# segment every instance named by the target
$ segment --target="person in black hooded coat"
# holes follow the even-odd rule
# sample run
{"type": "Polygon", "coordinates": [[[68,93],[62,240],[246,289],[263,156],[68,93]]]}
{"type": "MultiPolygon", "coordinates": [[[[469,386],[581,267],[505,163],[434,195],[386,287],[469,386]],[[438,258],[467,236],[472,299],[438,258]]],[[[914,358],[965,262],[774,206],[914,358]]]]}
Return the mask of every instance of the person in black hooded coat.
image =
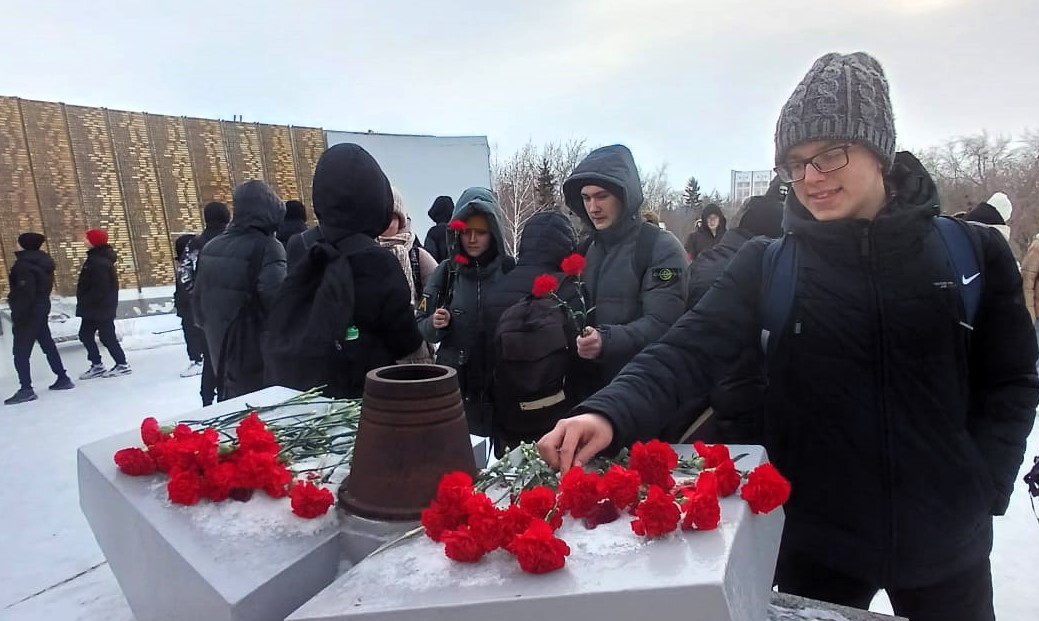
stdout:
{"type": "Polygon", "coordinates": [[[264,343],[265,371],[268,382],[300,389],[310,389],[317,383],[328,383],[324,393],[334,397],[360,397],[367,370],[389,365],[415,351],[423,341],[416,326],[411,292],[404,274],[393,253],[377,244],[375,238],[387,229],[395,213],[390,183],[375,159],[358,144],[345,143],[333,146],[323,153],[315,169],[313,181],[313,205],[319,219],[318,226],[290,240],[290,270],[279,300],[285,302],[299,296],[299,287],[315,286],[313,306],[324,306],[322,296],[336,276],[336,258],[345,253],[353,279],[353,326],[346,326],[331,322],[309,321],[307,317],[282,317],[287,307],[278,306],[272,315],[272,322],[291,321],[308,321],[305,334],[291,336],[317,343],[325,341],[343,351],[358,345],[343,357],[316,352],[312,355],[284,355],[284,343],[264,343]],[[323,272],[312,278],[322,262],[328,262],[323,272]],[[342,342],[344,338],[358,341],[352,345],[342,342]],[[314,382],[315,378],[328,378],[327,382],[314,382]],[[334,328],[335,334],[324,334],[334,328]]]}
{"type": "Polygon", "coordinates": [[[225,203],[213,201],[206,204],[203,209],[205,228],[201,233],[193,237],[186,248],[185,260],[181,262],[178,278],[184,292],[183,297],[185,305],[184,314],[191,314],[193,325],[199,330],[194,334],[202,336],[197,338],[197,345],[201,346],[203,365],[200,384],[200,393],[203,406],[211,405],[217,394],[217,381],[215,367],[204,335],[194,318],[193,300],[194,279],[198,256],[204,246],[210,241],[223,233],[231,219],[230,211],[225,203]]]}
{"type": "Polygon", "coordinates": [[[30,232],[21,234],[18,238],[18,244],[23,250],[16,252],[16,260],[10,271],[10,287],[8,299],[12,323],[14,363],[20,383],[20,390],[4,403],[9,405],[35,400],[36,396],[32,386],[30,367],[30,357],[35,343],[39,344],[58,380],[49,387],[53,390],[73,388],[73,384],[68,377],[60,356],[49,330],[48,319],[51,306],[50,297],[53,286],[55,264],[51,257],[40,249],[46,238],[41,234],[30,232]]]}
{"type": "Polygon", "coordinates": [[[287,248],[290,238],[307,230],[307,216],[304,204],[297,200],[290,200],[285,203],[286,209],[286,213],[283,221],[279,225],[276,232],[276,238],[287,248]]]}
{"type": "Polygon", "coordinates": [[[690,260],[695,259],[698,255],[714,246],[725,234],[727,226],[726,218],[717,204],[711,203],[704,208],[701,218],[693,232],[687,238],[685,248],[690,260]]]}
{"type": "Polygon", "coordinates": [[[438,264],[448,258],[448,230],[447,225],[451,218],[454,208],[454,202],[450,196],[439,196],[435,200],[428,212],[429,217],[436,223],[427,233],[423,246],[433,257],[438,264]]]}

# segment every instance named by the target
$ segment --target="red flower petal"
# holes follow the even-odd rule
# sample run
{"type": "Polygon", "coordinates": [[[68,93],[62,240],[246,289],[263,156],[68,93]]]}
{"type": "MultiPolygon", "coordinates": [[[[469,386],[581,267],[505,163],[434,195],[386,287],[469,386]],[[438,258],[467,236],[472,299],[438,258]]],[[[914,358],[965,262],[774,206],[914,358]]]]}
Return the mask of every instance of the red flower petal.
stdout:
{"type": "Polygon", "coordinates": [[[153,457],[147,452],[139,448],[125,448],[116,452],[114,456],[114,461],[121,472],[128,475],[135,476],[143,476],[153,474],[157,469],[153,457]]]}
{"type": "Polygon", "coordinates": [[[648,490],[647,497],[636,509],[636,519],[631,523],[632,531],[641,536],[652,537],[659,537],[672,532],[678,528],[681,511],[673,496],[656,485],[651,485],[648,490]]]}
{"type": "Polygon", "coordinates": [[[559,286],[558,280],[553,276],[549,274],[542,274],[535,278],[532,289],[532,294],[538,298],[543,298],[556,291],[559,286]]]}
{"type": "Polygon", "coordinates": [[[578,276],[582,273],[586,266],[586,262],[585,257],[578,253],[574,253],[564,258],[561,264],[561,269],[566,275],[573,276],[578,276]]]}
{"type": "Polygon", "coordinates": [[[484,548],[477,540],[467,526],[461,526],[456,530],[445,532],[442,539],[445,544],[445,555],[455,561],[471,563],[479,561],[486,552],[484,548]]]}
{"type": "Polygon", "coordinates": [[[506,549],[518,559],[521,568],[524,572],[540,574],[554,571],[563,567],[565,563],[565,557],[570,554],[570,549],[564,541],[554,536],[552,528],[542,520],[534,520],[522,534],[516,536],[506,549]]]}
{"type": "Polygon", "coordinates": [[[455,232],[462,232],[466,231],[467,227],[464,221],[457,219],[455,219],[450,221],[448,225],[448,229],[455,232]]]}
{"type": "Polygon", "coordinates": [[[470,259],[466,256],[461,254],[457,254],[453,257],[453,261],[459,265],[464,266],[469,265],[470,259]]]}
{"type": "Polygon", "coordinates": [[[789,497],[791,489],[790,484],[770,462],[759,466],[751,471],[741,491],[741,497],[748,502],[753,513],[768,513],[785,503],[789,497]]]}
{"type": "Polygon", "coordinates": [[[636,442],[631,446],[629,464],[631,469],[638,472],[643,484],[660,486],[665,489],[669,489],[675,485],[671,473],[678,463],[677,455],[671,446],[659,440],[652,440],[647,443],[636,442]]]}
{"type": "Polygon", "coordinates": [[[721,465],[727,460],[731,460],[730,454],[726,445],[722,444],[708,445],[700,441],[695,441],[693,445],[698,455],[704,459],[706,469],[715,468],[721,465]]]}
{"type": "Polygon", "coordinates": [[[334,502],[334,497],[330,490],[316,486],[311,482],[298,481],[290,490],[289,494],[292,512],[298,516],[309,519],[319,517],[325,514],[334,502]]]}
{"type": "Polygon", "coordinates": [[[155,417],[147,417],[142,421],[141,428],[141,434],[142,440],[146,446],[150,447],[164,440],[165,438],[155,417]]]}

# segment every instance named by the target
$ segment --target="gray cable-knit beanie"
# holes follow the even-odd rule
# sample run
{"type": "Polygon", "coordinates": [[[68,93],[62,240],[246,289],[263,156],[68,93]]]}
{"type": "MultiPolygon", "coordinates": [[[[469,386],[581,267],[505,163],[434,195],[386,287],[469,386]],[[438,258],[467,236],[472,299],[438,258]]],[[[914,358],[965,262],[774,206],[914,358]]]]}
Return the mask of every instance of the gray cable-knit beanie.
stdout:
{"type": "Polygon", "coordinates": [[[782,163],[788,151],[795,146],[808,142],[830,140],[845,140],[859,143],[871,149],[885,163],[885,170],[890,170],[894,160],[896,137],[887,81],[880,63],[873,57],[862,51],[846,55],[830,53],[819,58],[798,85],[782,110],[776,127],[775,140],[775,159],[777,165],[782,163]]]}

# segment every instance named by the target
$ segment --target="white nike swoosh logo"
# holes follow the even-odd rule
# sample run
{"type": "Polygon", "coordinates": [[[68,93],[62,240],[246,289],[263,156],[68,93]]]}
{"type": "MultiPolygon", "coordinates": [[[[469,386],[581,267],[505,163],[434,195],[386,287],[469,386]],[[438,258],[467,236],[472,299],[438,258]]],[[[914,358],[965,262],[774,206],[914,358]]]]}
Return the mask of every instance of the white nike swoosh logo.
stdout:
{"type": "Polygon", "coordinates": [[[980,276],[980,272],[969,277],[965,276],[961,276],[962,283],[964,286],[968,285],[980,276]]]}

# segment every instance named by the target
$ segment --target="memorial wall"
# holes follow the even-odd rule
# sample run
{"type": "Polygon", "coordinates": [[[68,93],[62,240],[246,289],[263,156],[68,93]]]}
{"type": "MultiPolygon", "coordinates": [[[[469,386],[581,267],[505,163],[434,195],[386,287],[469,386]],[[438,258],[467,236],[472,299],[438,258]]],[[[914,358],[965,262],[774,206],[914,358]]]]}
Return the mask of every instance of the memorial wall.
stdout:
{"type": "Polygon", "coordinates": [[[0,297],[7,297],[7,274],[15,256],[18,234],[32,230],[47,236],[45,249],[56,260],[56,294],[74,295],[79,268],[87,253],[81,237],[88,228],[104,228],[119,257],[118,270],[122,289],[173,285],[173,242],[178,235],[202,230],[202,206],[213,199],[230,203],[232,187],[249,179],[263,179],[285,200],[302,199],[309,209],[313,169],[326,144],[323,129],[177,117],[86,107],[0,96],[0,270],[0,297]]]}

